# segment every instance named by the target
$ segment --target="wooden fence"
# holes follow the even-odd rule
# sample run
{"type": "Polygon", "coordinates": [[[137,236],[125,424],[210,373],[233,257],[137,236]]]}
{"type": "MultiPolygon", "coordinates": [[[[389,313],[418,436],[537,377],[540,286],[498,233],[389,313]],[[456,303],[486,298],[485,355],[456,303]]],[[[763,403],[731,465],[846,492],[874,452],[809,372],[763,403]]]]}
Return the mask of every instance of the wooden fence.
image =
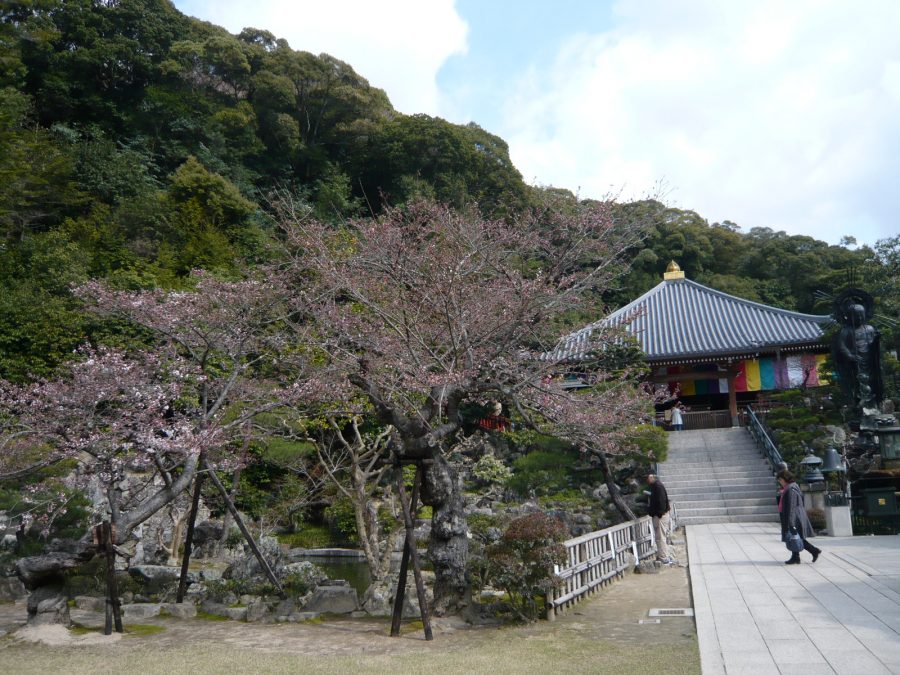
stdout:
{"type": "Polygon", "coordinates": [[[601,587],[610,583],[639,561],[656,553],[656,544],[651,519],[648,515],[639,519],[587,534],[565,541],[568,562],[565,567],[555,566],[554,572],[562,582],[562,586],[549,592],[546,599],[548,620],[553,620],[556,614],[568,608],[583,598],[593,594],[601,587]]]}

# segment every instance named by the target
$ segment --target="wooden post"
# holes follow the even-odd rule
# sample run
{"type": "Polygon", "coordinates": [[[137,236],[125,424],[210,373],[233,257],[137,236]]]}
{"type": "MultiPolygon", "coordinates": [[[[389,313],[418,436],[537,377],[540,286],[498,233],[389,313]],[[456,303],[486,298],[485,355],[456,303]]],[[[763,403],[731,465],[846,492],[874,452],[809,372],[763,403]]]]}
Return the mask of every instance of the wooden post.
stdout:
{"type": "Polygon", "coordinates": [[[105,553],[106,559],[106,576],[107,586],[106,613],[104,629],[104,635],[111,635],[114,623],[116,632],[123,633],[123,627],[116,580],[115,575],[115,566],[114,529],[110,523],[106,521],[97,526],[97,540],[101,551],[105,553]]]}
{"type": "MultiPolygon", "coordinates": [[[[398,637],[400,634],[400,626],[402,618],[402,610],[405,597],[406,583],[408,575],[408,568],[411,552],[407,536],[405,538],[399,573],[392,615],[391,637],[398,637]]],[[[415,514],[418,504],[418,497],[420,481],[418,479],[419,468],[417,466],[416,478],[414,481],[410,507],[415,514]]],[[[402,472],[401,470],[400,480],[402,483],[402,472]]]]}
{"type": "Polygon", "coordinates": [[[262,554],[230,497],[221,482],[210,467],[206,459],[202,459],[202,467],[206,472],[212,482],[223,498],[228,509],[243,535],[266,575],[278,591],[279,596],[283,599],[287,597],[281,584],[262,554]]]}
{"type": "MultiPolygon", "coordinates": [[[[414,535],[414,515],[410,510],[410,503],[406,495],[401,471],[398,477],[398,492],[401,504],[401,508],[406,526],[406,542],[413,568],[414,577],[424,630],[426,640],[433,640],[433,636],[427,604],[427,600],[414,535]]],[[[418,487],[422,480],[422,466],[418,463],[414,485],[414,490],[418,491],[418,487]]]]}
{"type": "Polygon", "coordinates": [[[193,498],[185,542],[179,583],[176,600],[177,603],[182,603],[186,592],[188,572],[192,548],[195,525],[201,494],[201,489],[203,478],[203,474],[198,474],[195,479],[193,498]]]}

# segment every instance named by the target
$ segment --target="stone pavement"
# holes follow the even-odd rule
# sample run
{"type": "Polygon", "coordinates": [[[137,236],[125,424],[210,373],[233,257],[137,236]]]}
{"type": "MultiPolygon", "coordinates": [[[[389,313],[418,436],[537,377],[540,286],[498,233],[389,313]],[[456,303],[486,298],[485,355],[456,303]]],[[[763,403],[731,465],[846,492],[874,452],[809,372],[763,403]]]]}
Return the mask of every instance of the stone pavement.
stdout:
{"type": "Polygon", "coordinates": [[[813,542],[825,552],[814,565],[808,553],[801,553],[803,565],[783,565],[789,554],[781,540],[777,523],[727,523],[687,526],[689,569],[703,673],[804,674],[827,673],[873,675],[884,673],[900,674],[900,536],[840,538],[818,537],[813,542]]]}

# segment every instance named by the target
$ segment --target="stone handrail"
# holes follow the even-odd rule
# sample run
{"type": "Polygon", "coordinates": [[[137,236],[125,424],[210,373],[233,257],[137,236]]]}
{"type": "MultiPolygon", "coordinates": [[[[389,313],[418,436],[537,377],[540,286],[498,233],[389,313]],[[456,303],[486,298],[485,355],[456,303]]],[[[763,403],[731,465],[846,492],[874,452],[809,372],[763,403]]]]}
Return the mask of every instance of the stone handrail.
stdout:
{"type": "Polygon", "coordinates": [[[622,576],[629,566],[635,565],[641,560],[656,553],[656,545],[651,518],[647,516],[580,536],[563,542],[567,555],[567,565],[554,567],[554,574],[562,582],[561,587],[549,591],[546,597],[547,615],[548,620],[553,620],[557,614],[582,599],[594,593],[601,587],[622,576]]]}

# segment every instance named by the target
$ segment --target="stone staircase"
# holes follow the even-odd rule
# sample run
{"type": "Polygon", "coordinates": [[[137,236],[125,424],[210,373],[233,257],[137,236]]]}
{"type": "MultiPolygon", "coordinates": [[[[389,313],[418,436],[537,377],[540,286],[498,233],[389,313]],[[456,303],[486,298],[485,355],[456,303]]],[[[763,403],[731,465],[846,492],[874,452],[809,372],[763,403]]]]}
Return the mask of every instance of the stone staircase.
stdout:
{"type": "Polygon", "coordinates": [[[778,484],[767,461],[758,451],[749,433],[741,428],[671,432],[668,436],[668,460],[658,465],[658,474],[677,510],[678,525],[733,522],[778,522],[779,516],[775,499],[778,492],[778,484]]]}

